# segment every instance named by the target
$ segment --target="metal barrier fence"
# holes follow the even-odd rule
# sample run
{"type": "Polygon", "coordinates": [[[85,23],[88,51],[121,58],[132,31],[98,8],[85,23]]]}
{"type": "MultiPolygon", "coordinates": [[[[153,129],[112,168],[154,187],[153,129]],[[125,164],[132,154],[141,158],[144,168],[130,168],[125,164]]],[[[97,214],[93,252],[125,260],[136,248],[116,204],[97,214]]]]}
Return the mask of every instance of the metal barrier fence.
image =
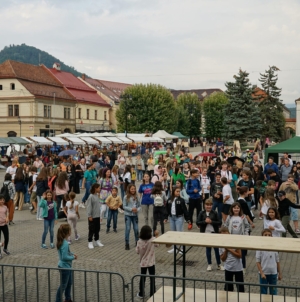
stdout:
{"type": "Polygon", "coordinates": [[[259,284],[230,282],[215,280],[208,280],[177,277],[165,276],[151,276],[155,281],[156,293],[151,297],[149,296],[150,288],[150,275],[135,275],[131,281],[131,301],[135,301],[139,290],[140,277],[147,277],[144,289],[144,297],[140,301],[146,301],[153,302],[157,301],[161,302],[168,301],[177,301],[177,300],[189,302],[219,302],[248,301],[259,302],[266,301],[275,302],[279,301],[284,302],[300,302],[300,287],[283,286],[279,285],[274,286],[266,285],[269,294],[269,288],[277,288],[277,295],[272,295],[266,300],[266,296],[260,293],[260,288],[264,286],[259,284]],[[235,292],[224,291],[225,285],[233,285],[235,292]],[[243,285],[246,292],[237,292],[237,286],[243,285]]]}
{"type": "MultiPolygon", "coordinates": [[[[0,264],[0,302],[20,302],[47,301],[51,302],[55,301],[57,291],[61,281],[61,274],[65,269],[42,267],[0,264]]],[[[118,273],[110,272],[105,272],[89,270],[71,269],[72,277],[72,283],[71,296],[73,301],[86,301],[97,302],[101,301],[114,302],[116,301],[125,302],[125,290],[126,286],[123,276],[118,273]]],[[[61,301],[65,301],[64,297],[60,290],[61,301]]]]}

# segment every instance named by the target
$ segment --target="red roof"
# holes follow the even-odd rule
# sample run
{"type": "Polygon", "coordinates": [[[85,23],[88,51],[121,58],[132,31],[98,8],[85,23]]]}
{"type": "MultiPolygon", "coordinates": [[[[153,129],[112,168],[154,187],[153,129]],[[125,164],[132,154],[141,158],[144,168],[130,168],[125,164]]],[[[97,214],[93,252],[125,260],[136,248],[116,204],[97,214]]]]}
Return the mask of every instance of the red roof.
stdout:
{"type": "Polygon", "coordinates": [[[64,86],[76,99],[77,101],[84,102],[88,102],[95,103],[101,106],[108,107],[110,107],[110,105],[98,95],[97,91],[91,88],[72,74],[68,72],[62,71],[53,68],[49,68],[51,69],[48,69],[64,86]]]}

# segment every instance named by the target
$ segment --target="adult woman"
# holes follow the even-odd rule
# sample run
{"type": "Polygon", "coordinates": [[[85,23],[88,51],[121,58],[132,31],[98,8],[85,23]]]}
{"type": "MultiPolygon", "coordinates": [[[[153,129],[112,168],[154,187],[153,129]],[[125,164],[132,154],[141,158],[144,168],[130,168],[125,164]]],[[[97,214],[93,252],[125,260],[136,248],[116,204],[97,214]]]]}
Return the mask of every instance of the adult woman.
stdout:
{"type": "Polygon", "coordinates": [[[61,172],[59,175],[55,184],[56,197],[57,205],[57,215],[60,209],[62,200],[65,194],[67,194],[69,190],[69,186],[68,177],[66,172],[61,172]]]}
{"type": "Polygon", "coordinates": [[[155,161],[152,154],[150,154],[149,159],[147,161],[147,166],[148,172],[150,176],[151,177],[152,177],[154,173],[154,169],[155,161]]]}
{"type": "Polygon", "coordinates": [[[37,216],[36,214],[37,220],[43,220],[42,214],[43,210],[44,209],[40,208],[39,204],[44,193],[45,192],[49,189],[48,184],[48,175],[47,168],[45,167],[43,167],[38,175],[37,175],[35,184],[36,186],[37,207],[37,216]]]}
{"type": "Polygon", "coordinates": [[[23,206],[24,201],[25,183],[25,177],[23,172],[23,168],[19,167],[20,168],[17,168],[14,180],[15,187],[16,193],[14,203],[15,201],[15,210],[17,210],[21,211],[23,206]]]}
{"type": "Polygon", "coordinates": [[[78,206],[85,209],[85,203],[90,193],[90,189],[93,184],[96,183],[97,179],[97,173],[95,169],[94,168],[95,164],[93,163],[94,164],[87,165],[87,169],[84,173],[84,175],[81,188],[86,190],[85,194],[82,199],[82,203],[78,206]]]}
{"type": "Polygon", "coordinates": [[[177,165],[174,172],[171,177],[170,183],[170,187],[171,191],[173,191],[173,187],[177,186],[176,185],[176,181],[179,179],[181,179],[184,185],[185,185],[186,182],[185,177],[183,174],[182,172],[181,174],[181,169],[179,165],[177,165]]]}
{"type": "Polygon", "coordinates": [[[143,173],[145,169],[144,161],[142,159],[140,154],[139,153],[136,157],[136,162],[135,167],[137,171],[137,181],[142,181],[143,177],[143,173]]]}
{"type": "Polygon", "coordinates": [[[201,164],[202,172],[203,170],[204,169],[208,169],[209,165],[209,160],[208,162],[207,156],[204,156],[202,161],[201,164]]]}
{"type": "Polygon", "coordinates": [[[73,159],[71,166],[71,171],[72,177],[70,181],[70,190],[77,194],[80,194],[80,190],[79,183],[81,178],[81,174],[82,172],[80,164],[79,165],[78,160],[73,159]]]}
{"type": "Polygon", "coordinates": [[[105,202],[108,196],[111,195],[112,190],[113,186],[113,181],[111,175],[111,170],[107,168],[104,168],[102,172],[102,176],[98,182],[100,185],[100,193],[99,197],[101,206],[100,213],[100,221],[102,221],[104,215],[104,218],[107,218],[106,209],[107,211],[107,206],[105,202]]]}

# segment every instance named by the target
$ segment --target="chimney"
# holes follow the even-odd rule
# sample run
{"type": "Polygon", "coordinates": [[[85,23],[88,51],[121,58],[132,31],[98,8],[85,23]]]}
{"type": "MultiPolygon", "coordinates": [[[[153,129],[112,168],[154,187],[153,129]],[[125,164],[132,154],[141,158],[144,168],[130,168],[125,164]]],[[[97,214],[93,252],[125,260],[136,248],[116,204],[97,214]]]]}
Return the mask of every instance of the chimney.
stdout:
{"type": "Polygon", "coordinates": [[[86,77],[84,73],[83,75],[82,73],[81,77],[85,82],[86,77]]]}
{"type": "Polygon", "coordinates": [[[61,66],[59,62],[58,64],[57,62],[53,64],[53,68],[60,71],[61,70],[61,66]]]}

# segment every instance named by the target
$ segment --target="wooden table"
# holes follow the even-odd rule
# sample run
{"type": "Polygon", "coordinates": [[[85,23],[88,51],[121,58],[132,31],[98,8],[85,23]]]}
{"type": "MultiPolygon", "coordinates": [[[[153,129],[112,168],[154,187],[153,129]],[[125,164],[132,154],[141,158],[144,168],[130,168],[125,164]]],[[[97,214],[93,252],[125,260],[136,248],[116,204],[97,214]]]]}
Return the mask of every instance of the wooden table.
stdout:
{"type": "MultiPolygon", "coordinates": [[[[275,251],[281,252],[296,253],[300,252],[300,240],[292,238],[273,237],[253,236],[235,236],[224,234],[203,233],[187,232],[180,232],[170,231],[153,240],[153,243],[161,244],[174,245],[174,277],[176,277],[176,262],[182,257],[182,277],[186,278],[186,267],[185,263],[186,259],[186,254],[193,246],[204,247],[231,248],[237,249],[275,251]],[[182,255],[179,254],[179,247],[181,245],[182,255]],[[189,249],[185,249],[188,245],[189,249]]],[[[173,280],[173,301],[177,301],[183,295],[183,302],[185,299],[185,281],[182,282],[182,292],[176,297],[176,279],[173,280]]]]}

